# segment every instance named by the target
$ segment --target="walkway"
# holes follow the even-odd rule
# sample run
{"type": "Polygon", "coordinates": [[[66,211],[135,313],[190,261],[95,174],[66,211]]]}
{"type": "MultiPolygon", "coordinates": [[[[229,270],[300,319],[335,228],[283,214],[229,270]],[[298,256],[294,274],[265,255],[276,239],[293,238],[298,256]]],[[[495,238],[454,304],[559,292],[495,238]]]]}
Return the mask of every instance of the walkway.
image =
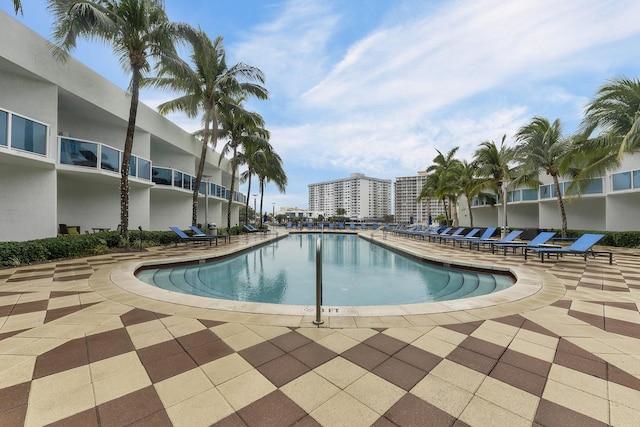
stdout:
{"type": "Polygon", "coordinates": [[[523,269],[544,278],[545,286],[534,295],[516,302],[502,301],[493,306],[401,316],[334,316],[319,329],[311,323],[313,316],[243,313],[164,302],[123,291],[111,282],[125,266],[154,258],[207,256],[254,243],[262,237],[254,236],[216,247],[165,247],[143,252],[94,257],[0,270],[0,426],[80,425],[297,426],[392,426],[465,426],[542,426],[640,425],[640,256],[629,251],[616,253],[612,267],[605,258],[592,259],[570,258],[543,263],[512,255],[506,257],[402,238],[388,237],[386,243],[437,258],[523,269]]]}

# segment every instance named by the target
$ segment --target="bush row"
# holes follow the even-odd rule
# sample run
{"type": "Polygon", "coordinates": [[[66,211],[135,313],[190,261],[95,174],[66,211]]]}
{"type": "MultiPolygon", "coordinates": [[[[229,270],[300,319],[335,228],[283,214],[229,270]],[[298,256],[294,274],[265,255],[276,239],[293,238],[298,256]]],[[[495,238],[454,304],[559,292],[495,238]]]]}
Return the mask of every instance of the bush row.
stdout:
{"type": "MultiPolygon", "coordinates": [[[[567,230],[567,237],[577,238],[586,233],[591,233],[604,234],[604,238],[597,244],[601,245],[618,247],[635,248],[640,247],[640,231],[599,231],[577,230],[567,230]]],[[[558,236],[560,234],[560,230],[552,230],[557,232],[558,236]]]]}
{"type": "Polygon", "coordinates": [[[19,242],[0,242],[0,267],[7,267],[42,262],[59,259],[96,255],[106,253],[121,248],[137,248],[172,244],[180,240],[173,232],[155,231],[143,231],[131,230],[129,236],[129,242],[125,241],[117,231],[80,235],[67,235],[50,238],[19,242]]]}

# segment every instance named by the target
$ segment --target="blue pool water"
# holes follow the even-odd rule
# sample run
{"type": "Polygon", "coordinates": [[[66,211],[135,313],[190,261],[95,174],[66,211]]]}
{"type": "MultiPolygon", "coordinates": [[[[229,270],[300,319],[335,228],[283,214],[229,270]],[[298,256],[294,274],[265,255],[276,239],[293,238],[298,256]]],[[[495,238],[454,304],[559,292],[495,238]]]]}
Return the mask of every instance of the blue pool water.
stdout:
{"type": "MultiPolygon", "coordinates": [[[[487,294],[507,288],[514,283],[510,276],[446,268],[417,261],[353,235],[337,234],[323,234],[322,239],[323,304],[334,306],[392,305],[449,300],[487,294]]],[[[284,238],[236,256],[203,264],[138,271],[137,277],[144,282],[172,291],[195,295],[229,300],[299,305],[315,305],[316,249],[317,234],[293,234],[284,238]]]]}

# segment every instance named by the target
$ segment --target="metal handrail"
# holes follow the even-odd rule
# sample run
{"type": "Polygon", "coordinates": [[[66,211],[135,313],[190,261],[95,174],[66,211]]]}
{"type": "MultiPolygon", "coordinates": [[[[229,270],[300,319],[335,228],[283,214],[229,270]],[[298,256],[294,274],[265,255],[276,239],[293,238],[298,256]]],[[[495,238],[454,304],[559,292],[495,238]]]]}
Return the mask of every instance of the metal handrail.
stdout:
{"type": "Polygon", "coordinates": [[[324,323],[321,317],[322,293],[322,240],[319,236],[316,243],[316,318],[313,322],[314,324],[319,325],[324,323]]]}

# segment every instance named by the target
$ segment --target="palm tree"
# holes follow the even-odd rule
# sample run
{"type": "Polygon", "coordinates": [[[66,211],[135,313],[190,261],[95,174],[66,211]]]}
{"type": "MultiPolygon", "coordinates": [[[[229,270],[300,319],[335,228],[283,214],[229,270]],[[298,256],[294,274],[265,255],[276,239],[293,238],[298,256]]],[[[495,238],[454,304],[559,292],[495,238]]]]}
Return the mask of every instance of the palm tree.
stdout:
{"type": "Polygon", "coordinates": [[[471,204],[474,197],[482,195],[481,186],[482,181],[478,178],[477,179],[478,166],[475,161],[469,162],[466,160],[461,160],[458,170],[459,174],[457,182],[457,185],[459,189],[459,193],[465,196],[467,201],[467,207],[470,218],[470,227],[473,227],[473,212],[471,208],[471,204]]]}
{"type": "Polygon", "coordinates": [[[240,174],[240,182],[248,182],[245,210],[245,224],[248,224],[249,199],[250,199],[252,181],[252,177],[256,172],[259,162],[264,162],[265,152],[265,146],[269,144],[267,141],[255,141],[252,143],[244,146],[244,151],[238,154],[238,163],[244,165],[248,168],[240,174]]]}
{"type": "MultiPolygon", "coordinates": [[[[267,183],[272,182],[276,185],[280,193],[285,193],[288,180],[282,164],[282,158],[270,147],[264,150],[264,156],[259,159],[255,171],[258,177],[260,190],[260,212],[263,212],[263,205],[264,191],[267,183]]],[[[262,215],[260,217],[260,226],[263,226],[262,215]]]]}
{"type": "Polygon", "coordinates": [[[585,160],[571,187],[577,182],[583,182],[587,179],[603,175],[608,170],[619,166],[624,153],[631,153],[640,151],[640,80],[621,77],[609,81],[599,89],[594,100],[589,103],[574,146],[577,157],[585,160]],[[600,131],[598,135],[591,137],[594,131],[600,131]]]}
{"type": "Polygon", "coordinates": [[[219,36],[212,42],[203,30],[199,30],[191,40],[192,49],[191,60],[195,70],[181,61],[166,60],[159,63],[158,70],[158,77],[149,80],[144,83],[157,87],[169,88],[185,94],[175,99],[161,104],[158,108],[162,114],[178,111],[184,112],[190,118],[198,116],[201,112],[204,129],[202,133],[202,147],[192,197],[192,226],[197,224],[199,190],[204,172],[207,149],[210,143],[215,149],[219,137],[218,112],[223,102],[228,106],[245,95],[250,95],[260,99],[268,99],[268,92],[262,85],[264,81],[264,75],[258,68],[239,63],[228,69],[226,63],[226,55],[223,45],[223,38],[219,36]]]}
{"type": "Polygon", "coordinates": [[[23,13],[21,2],[20,0],[15,0],[13,1],[14,5],[14,10],[16,15],[19,13],[23,13]]]}
{"type": "Polygon", "coordinates": [[[122,235],[128,240],[129,206],[129,168],[134,136],[139,98],[140,83],[144,73],[150,70],[150,59],[160,60],[171,57],[175,62],[178,56],[175,49],[175,42],[185,39],[193,30],[188,24],[170,23],[164,9],[164,2],[160,0],[103,0],[85,1],[49,0],[49,10],[53,12],[55,25],[53,36],[54,44],[54,53],[60,60],[66,60],[69,51],[74,48],[78,37],[101,40],[110,44],[119,61],[131,74],[130,87],[131,99],[121,169],[120,196],[120,225],[122,235]]]}
{"type": "Polygon", "coordinates": [[[571,155],[569,140],[563,137],[561,124],[558,118],[551,124],[545,117],[534,116],[530,123],[520,128],[515,137],[519,143],[516,147],[516,156],[520,164],[520,172],[513,182],[513,187],[525,186],[536,189],[541,184],[537,177],[542,169],[546,174],[552,177],[562,222],[561,228],[562,237],[567,237],[567,217],[563,197],[559,183],[559,176],[563,175],[568,171],[564,168],[566,156],[571,155]]]}
{"type": "Polygon", "coordinates": [[[504,219],[503,235],[506,231],[507,224],[506,205],[506,194],[507,186],[512,177],[514,171],[510,164],[514,159],[515,153],[513,149],[505,146],[506,134],[502,138],[499,149],[494,141],[485,141],[481,143],[479,148],[474,152],[474,160],[478,166],[478,178],[481,180],[479,188],[483,190],[490,190],[495,194],[500,196],[502,209],[504,214],[504,219]]]}
{"type": "Polygon", "coordinates": [[[426,169],[427,173],[433,175],[430,182],[428,174],[425,184],[422,188],[432,189],[433,191],[431,195],[442,200],[445,205],[445,216],[448,223],[450,217],[453,225],[457,226],[458,221],[457,216],[457,210],[455,204],[459,194],[459,189],[457,185],[457,178],[459,175],[460,161],[454,157],[460,147],[455,147],[449,151],[446,155],[436,149],[437,155],[433,160],[433,164],[426,169]],[[449,202],[447,210],[445,201],[449,202]]]}
{"type": "Polygon", "coordinates": [[[231,164],[232,168],[230,192],[227,209],[227,228],[229,233],[231,225],[231,210],[235,188],[235,178],[239,164],[242,160],[238,155],[238,149],[243,149],[248,146],[258,146],[267,144],[269,133],[264,127],[264,120],[259,114],[245,110],[242,106],[242,98],[229,103],[220,103],[223,105],[219,110],[221,129],[220,136],[228,141],[222,149],[220,159],[231,151],[231,164]]]}

